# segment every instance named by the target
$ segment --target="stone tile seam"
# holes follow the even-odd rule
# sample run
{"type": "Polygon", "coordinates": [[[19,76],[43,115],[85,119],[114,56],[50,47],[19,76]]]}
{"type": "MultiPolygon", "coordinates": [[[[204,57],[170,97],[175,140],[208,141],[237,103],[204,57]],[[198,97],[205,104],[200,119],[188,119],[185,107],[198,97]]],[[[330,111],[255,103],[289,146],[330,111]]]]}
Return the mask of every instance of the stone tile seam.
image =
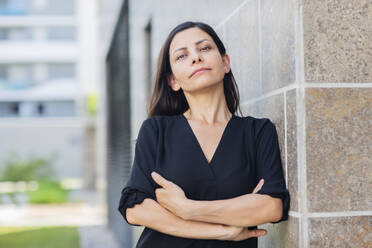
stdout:
{"type": "Polygon", "coordinates": [[[260,89],[259,93],[262,94],[263,92],[262,72],[262,34],[261,15],[261,1],[259,0],[257,3],[258,21],[258,46],[259,52],[258,50],[259,58],[259,83],[260,89]]]}
{"type": "Polygon", "coordinates": [[[285,87],[275,90],[263,95],[241,103],[241,106],[247,106],[253,103],[263,100],[272,96],[278,95],[290,90],[298,88],[298,85],[295,83],[293,83],[285,87]]]}
{"type": "Polygon", "coordinates": [[[299,212],[293,211],[290,210],[288,214],[289,216],[299,218],[301,217],[301,214],[299,212]]]}
{"type": "Polygon", "coordinates": [[[344,83],[338,82],[340,83],[334,82],[323,83],[317,82],[318,83],[312,82],[305,82],[305,83],[304,87],[307,88],[372,88],[372,83],[344,83]]]}
{"type": "Polygon", "coordinates": [[[298,89],[296,92],[296,111],[297,147],[299,147],[297,154],[297,167],[298,191],[300,195],[298,202],[298,209],[303,211],[305,213],[300,215],[299,222],[299,247],[308,248],[309,246],[308,220],[307,213],[307,194],[306,189],[307,185],[306,174],[306,129],[305,125],[306,117],[305,86],[304,81],[305,83],[304,45],[303,36],[304,38],[303,25],[303,12],[302,1],[297,0],[293,0],[296,7],[294,16],[295,20],[295,36],[296,72],[296,81],[298,89]]]}
{"type": "Polygon", "coordinates": [[[240,9],[244,7],[244,5],[248,3],[250,1],[254,1],[252,0],[246,0],[242,3],[235,9],[224,19],[218,24],[215,27],[216,30],[222,27],[223,27],[223,25],[237,13],[240,9]]]}
{"type": "MultiPolygon", "coordinates": [[[[340,217],[351,217],[368,216],[366,217],[372,216],[372,211],[345,211],[341,212],[315,212],[306,214],[306,215],[307,218],[321,218],[340,217]]],[[[301,218],[300,217],[305,215],[305,214],[301,214],[300,212],[290,210],[289,212],[289,216],[297,218],[301,218]]]]}
{"type": "Polygon", "coordinates": [[[303,87],[304,88],[372,88],[372,83],[360,83],[362,84],[356,83],[306,83],[306,85],[301,85],[297,83],[293,83],[285,87],[278,89],[272,91],[263,95],[241,103],[242,106],[250,105],[251,104],[260,101],[278,94],[281,94],[290,90],[299,88],[303,87]]]}
{"type": "Polygon", "coordinates": [[[297,120],[298,134],[297,132],[298,156],[298,183],[299,191],[301,196],[299,200],[299,209],[302,211],[301,226],[300,225],[301,230],[302,242],[300,247],[309,247],[308,226],[308,219],[307,215],[308,211],[307,206],[308,202],[307,195],[307,174],[306,167],[307,169],[306,160],[306,109],[305,88],[301,85],[299,92],[297,100],[296,98],[298,110],[297,111],[298,116],[297,120]]]}
{"type": "Polygon", "coordinates": [[[287,187],[288,187],[288,158],[287,153],[288,155],[287,148],[287,113],[286,109],[287,111],[286,93],[285,91],[283,95],[284,107],[284,141],[285,159],[285,179],[287,187]]]}
{"type": "Polygon", "coordinates": [[[335,217],[345,217],[364,216],[372,216],[372,211],[345,211],[343,212],[320,212],[308,213],[308,217],[311,218],[318,218],[335,217]]]}

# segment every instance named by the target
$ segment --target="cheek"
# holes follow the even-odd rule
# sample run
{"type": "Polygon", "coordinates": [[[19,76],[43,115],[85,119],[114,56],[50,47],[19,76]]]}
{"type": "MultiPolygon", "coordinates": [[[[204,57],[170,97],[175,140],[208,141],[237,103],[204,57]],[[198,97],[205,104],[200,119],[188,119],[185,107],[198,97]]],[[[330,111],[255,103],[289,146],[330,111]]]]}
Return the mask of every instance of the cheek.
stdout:
{"type": "Polygon", "coordinates": [[[173,72],[173,76],[174,75],[176,79],[183,80],[188,79],[188,74],[186,69],[184,69],[184,68],[180,63],[179,65],[175,65],[173,69],[172,68],[173,72]]]}
{"type": "Polygon", "coordinates": [[[224,71],[224,66],[225,66],[222,60],[220,55],[218,54],[213,54],[210,58],[210,60],[212,64],[213,68],[215,68],[220,71],[224,71]]]}
{"type": "Polygon", "coordinates": [[[215,74],[219,76],[220,77],[222,76],[223,77],[225,73],[224,69],[225,65],[222,63],[218,63],[220,62],[216,63],[213,67],[215,68],[215,74]]]}

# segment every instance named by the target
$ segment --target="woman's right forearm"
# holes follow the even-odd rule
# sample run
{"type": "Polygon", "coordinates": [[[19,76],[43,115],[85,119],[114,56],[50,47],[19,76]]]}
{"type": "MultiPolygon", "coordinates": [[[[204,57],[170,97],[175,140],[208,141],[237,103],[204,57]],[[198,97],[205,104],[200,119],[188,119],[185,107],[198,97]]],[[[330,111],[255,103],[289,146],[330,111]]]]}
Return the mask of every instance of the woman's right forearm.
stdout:
{"type": "Polygon", "coordinates": [[[196,221],[185,220],[175,215],[171,212],[164,208],[154,200],[147,197],[141,204],[137,204],[132,208],[128,208],[126,211],[127,218],[130,223],[147,227],[152,229],[169,235],[186,238],[203,239],[214,239],[225,240],[228,238],[229,234],[226,228],[222,225],[196,221]]]}

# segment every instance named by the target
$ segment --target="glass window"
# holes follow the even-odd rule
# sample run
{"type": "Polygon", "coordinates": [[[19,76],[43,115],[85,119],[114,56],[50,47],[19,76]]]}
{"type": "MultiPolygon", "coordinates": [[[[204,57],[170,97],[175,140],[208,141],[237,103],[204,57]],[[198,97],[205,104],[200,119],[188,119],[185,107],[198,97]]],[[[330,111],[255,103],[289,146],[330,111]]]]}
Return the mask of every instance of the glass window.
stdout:
{"type": "Polygon", "coordinates": [[[18,27],[14,28],[10,28],[8,31],[8,39],[11,40],[31,40],[32,38],[32,30],[31,28],[27,28],[18,27]]]}
{"type": "Polygon", "coordinates": [[[13,28],[0,28],[0,40],[31,40],[33,37],[33,33],[32,35],[33,30],[31,28],[15,27],[13,28]]]}
{"type": "Polygon", "coordinates": [[[5,65],[0,65],[0,80],[4,80],[8,78],[8,67],[5,65]]]}
{"type": "Polygon", "coordinates": [[[76,73],[75,70],[75,64],[73,63],[50,63],[52,64],[48,64],[48,75],[50,79],[61,78],[74,78],[76,73]]]}
{"type": "Polygon", "coordinates": [[[17,117],[19,114],[19,109],[18,102],[4,102],[0,103],[0,118],[3,117],[17,117]]]}
{"type": "Polygon", "coordinates": [[[73,15],[75,10],[75,0],[62,0],[64,1],[58,0],[34,0],[29,2],[33,3],[29,5],[29,13],[33,15],[73,15]]]}
{"type": "Polygon", "coordinates": [[[39,104],[42,105],[42,111],[41,113],[39,108],[39,115],[43,116],[56,117],[60,117],[75,116],[75,102],[72,100],[68,101],[46,101],[39,104]]]}
{"type": "Polygon", "coordinates": [[[11,15],[22,15],[26,14],[27,5],[27,1],[25,0],[0,0],[0,14],[11,15]]]}
{"type": "Polygon", "coordinates": [[[20,102],[18,108],[19,106],[19,112],[20,116],[25,117],[30,117],[35,116],[35,103],[33,102],[20,102]]]}
{"type": "Polygon", "coordinates": [[[0,40],[5,40],[9,39],[9,34],[8,36],[9,30],[6,28],[0,28],[0,40]]]}
{"type": "Polygon", "coordinates": [[[8,0],[0,0],[0,9],[6,9],[8,6],[8,0]]]}
{"type": "Polygon", "coordinates": [[[15,102],[17,103],[11,103],[10,105],[10,109],[9,107],[10,111],[10,115],[13,116],[17,116],[19,113],[19,103],[15,102]]]}
{"type": "Polygon", "coordinates": [[[51,28],[47,28],[47,39],[50,40],[75,40],[76,38],[76,29],[73,27],[49,27],[51,28]]]}
{"type": "Polygon", "coordinates": [[[47,2],[48,4],[47,0],[34,0],[33,2],[33,6],[35,9],[42,10],[46,8],[47,6],[47,2]]]}
{"type": "Polygon", "coordinates": [[[38,115],[43,115],[45,111],[45,108],[43,104],[42,103],[38,103],[37,108],[38,115]]]}
{"type": "Polygon", "coordinates": [[[0,0],[0,7],[5,7],[7,4],[8,0],[0,0]]]}
{"type": "Polygon", "coordinates": [[[32,65],[30,64],[15,64],[10,66],[9,65],[8,74],[8,79],[10,83],[16,87],[25,87],[33,83],[33,76],[32,65]]]}

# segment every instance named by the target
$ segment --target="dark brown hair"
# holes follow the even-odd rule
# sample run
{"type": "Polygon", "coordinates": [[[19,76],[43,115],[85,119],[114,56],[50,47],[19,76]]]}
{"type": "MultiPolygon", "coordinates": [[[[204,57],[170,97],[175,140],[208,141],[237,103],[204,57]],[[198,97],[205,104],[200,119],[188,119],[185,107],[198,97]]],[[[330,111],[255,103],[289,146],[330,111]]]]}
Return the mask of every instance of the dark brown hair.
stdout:
{"type": "MultiPolygon", "coordinates": [[[[169,58],[169,51],[170,45],[175,35],[179,32],[190,28],[197,27],[199,28],[211,36],[217,46],[221,56],[225,55],[226,51],[224,46],[214,30],[207,24],[200,22],[192,22],[188,21],[180,24],[173,29],[168,36],[159,54],[154,88],[147,111],[148,117],[151,117],[157,115],[176,115],[184,113],[189,107],[185,96],[182,89],[175,91],[168,85],[168,76],[172,74],[169,58]]],[[[225,74],[223,80],[224,88],[224,92],[228,109],[234,115],[239,108],[240,115],[242,113],[239,104],[239,92],[233,75],[230,68],[230,72],[225,74]]]]}

